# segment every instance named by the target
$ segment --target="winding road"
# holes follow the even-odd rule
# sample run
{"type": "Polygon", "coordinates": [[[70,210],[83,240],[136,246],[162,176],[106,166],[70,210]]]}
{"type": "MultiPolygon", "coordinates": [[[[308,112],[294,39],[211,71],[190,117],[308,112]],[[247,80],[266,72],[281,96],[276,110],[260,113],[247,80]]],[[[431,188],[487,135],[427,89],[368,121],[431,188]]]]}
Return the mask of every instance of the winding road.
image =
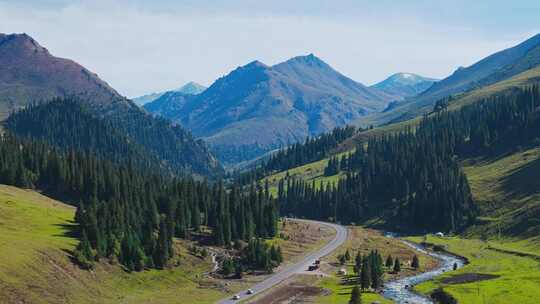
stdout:
{"type": "Polygon", "coordinates": [[[315,223],[333,228],[336,232],[334,239],[329,242],[323,247],[317,251],[309,254],[300,261],[292,265],[286,267],[251,288],[253,292],[252,294],[247,294],[247,289],[236,294],[240,296],[240,300],[234,300],[231,296],[218,302],[220,304],[229,304],[248,299],[269,289],[295,274],[306,271],[309,265],[312,265],[314,261],[323,257],[331,253],[344,243],[347,238],[347,228],[340,225],[330,223],[308,220],[294,219],[294,221],[309,223],[315,223]]]}

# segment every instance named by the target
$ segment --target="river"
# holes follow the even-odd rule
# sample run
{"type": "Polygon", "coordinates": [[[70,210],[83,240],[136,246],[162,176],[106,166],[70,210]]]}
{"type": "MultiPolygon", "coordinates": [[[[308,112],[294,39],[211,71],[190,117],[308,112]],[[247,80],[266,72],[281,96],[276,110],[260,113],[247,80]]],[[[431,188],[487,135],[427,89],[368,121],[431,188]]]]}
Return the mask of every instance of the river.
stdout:
{"type": "MultiPolygon", "coordinates": [[[[391,282],[385,283],[383,290],[383,296],[399,304],[411,303],[418,304],[433,304],[434,302],[429,298],[414,292],[409,288],[411,287],[431,279],[448,271],[452,271],[455,263],[460,269],[464,264],[464,260],[462,259],[448,254],[435,252],[426,250],[421,246],[407,241],[401,240],[403,243],[419,252],[429,255],[439,260],[440,264],[436,269],[416,275],[402,278],[391,282]]],[[[393,234],[387,234],[388,237],[393,237],[393,234]]]]}

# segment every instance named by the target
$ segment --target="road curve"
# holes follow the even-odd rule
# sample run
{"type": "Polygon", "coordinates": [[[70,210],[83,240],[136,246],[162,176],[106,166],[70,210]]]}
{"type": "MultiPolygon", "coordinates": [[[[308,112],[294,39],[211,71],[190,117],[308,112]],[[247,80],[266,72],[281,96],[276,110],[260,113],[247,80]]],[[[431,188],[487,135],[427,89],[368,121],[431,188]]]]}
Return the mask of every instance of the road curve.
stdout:
{"type": "Polygon", "coordinates": [[[286,267],[272,275],[263,281],[251,287],[253,294],[248,295],[246,290],[236,293],[241,298],[238,300],[232,300],[233,295],[229,296],[229,297],[218,302],[220,304],[229,304],[248,299],[265,291],[276,285],[295,274],[305,271],[314,261],[323,257],[329,254],[335,250],[345,242],[347,238],[347,229],[340,225],[329,223],[309,220],[297,219],[293,219],[296,221],[310,223],[315,223],[327,226],[336,230],[336,234],[333,240],[329,242],[323,247],[317,251],[309,254],[301,259],[302,260],[292,265],[286,267]]]}

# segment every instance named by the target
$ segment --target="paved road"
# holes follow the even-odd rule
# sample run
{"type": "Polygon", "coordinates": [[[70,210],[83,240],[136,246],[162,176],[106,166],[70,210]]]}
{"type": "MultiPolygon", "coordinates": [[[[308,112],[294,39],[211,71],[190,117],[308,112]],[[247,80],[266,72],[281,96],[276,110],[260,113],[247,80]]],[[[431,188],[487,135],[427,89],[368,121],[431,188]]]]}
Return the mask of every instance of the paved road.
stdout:
{"type": "Polygon", "coordinates": [[[344,226],[329,223],[307,220],[293,219],[296,221],[316,223],[328,226],[336,230],[336,235],[333,240],[328,243],[321,249],[306,256],[300,261],[283,269],[261,282],[252,287],[253,293],[252,295],[247,295],[246,290],[236,293],[240,296],[240,300],[233,300],[231,295],[229,298],[217,302],[220,304],[228,304],[233,303],[250,298],[267,290],[295,274],[303,272],[307,270],[308,266],[312,264],[315,260],[319,259],[331,253],[346,241],[347,237],[347,230],[344,226]]]}

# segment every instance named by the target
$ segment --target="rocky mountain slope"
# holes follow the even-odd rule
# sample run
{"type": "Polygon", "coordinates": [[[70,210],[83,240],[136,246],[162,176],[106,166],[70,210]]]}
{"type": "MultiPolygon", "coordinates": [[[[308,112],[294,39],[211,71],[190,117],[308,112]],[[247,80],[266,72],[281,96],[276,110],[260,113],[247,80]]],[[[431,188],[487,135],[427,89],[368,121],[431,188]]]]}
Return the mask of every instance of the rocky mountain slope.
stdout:
{"type": "Polygon", "coordinates": [[[196,95],[202,93],[206,88],[206,87],[195,82],[189,82],[183,86],[178,89],[170,90],[171,91],[156,92],[133,98],[132,99],[137,105],[142,106],[155,100],[167,93],[173,92],[177,92],[192,95],[196,95]]]}
{"type": "Polygon", "coordinates": [[[144,107],[148,110],[168,118],[191,130],[194,135],[207,141],[223,161],[233,163],[257,157],[269,150],[303,140],[308,136],[316,135],[347,124],[369,113],[382,111],[393,97],[374,88],[367,87],[341,74],[312,54],[307,56],[299,56],[273,66],[268,66],[258,61],[252,62],[235,70],[214,82],[209,88],[199,95],[186,98],[183,94],[175,93],[164,96],[144,107]]]}
{"type": "Polygon", "coordinates": [[[133,102],[122,96],[96,75],[72,60],[55,57],[31,37],[25,34],[0,35],[0,120],[5,119],[9,114],[30,104],[48,101],[55,97],[70,97],[84,104],[91,114],[98,118],[106,120],[116,129],[138,145],[145,148],[147,152],[156,157],[165,165],[177,172],[188,172],[203,175],[212,175],[221,172],[221,167],[202,142],[195,140],[190,133],[178,126],[174,126],[167,121],[155,118],[137,107],[133,102]]]}
{"type": "Polygon", "coordinates": [[[384,124],[390,122],[404,121],[432,110],[434,104],[440,99],[490,85],[510,78],[523,72],[532,69],[540,64],[540,33],[513,47],[495,53],[483,59],[468,67],[460,67],[451,75],[437,82],[427,90],[415,97],[407,98],[399,104],[393,106],[392,110],[379,113],[363,118],[358,121],[362,124],[384,124]]]}

